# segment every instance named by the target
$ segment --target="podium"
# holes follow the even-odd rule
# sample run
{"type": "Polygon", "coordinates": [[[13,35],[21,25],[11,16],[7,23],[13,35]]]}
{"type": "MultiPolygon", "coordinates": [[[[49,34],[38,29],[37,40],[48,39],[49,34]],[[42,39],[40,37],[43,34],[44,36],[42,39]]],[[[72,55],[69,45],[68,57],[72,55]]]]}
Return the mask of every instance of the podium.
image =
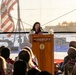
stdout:
{"type": "Polygon", "coordinates": [[[30,34],[29,37],[30,37],[30,41],[32,45],[32,49],[34,54],[37,58],[38,59],[38,63],[39,67],[42,71],[45,70],[53,74],[54,75],[54,35],[52,34],[39,34],[41,35],[34,34],[30,34]]]}

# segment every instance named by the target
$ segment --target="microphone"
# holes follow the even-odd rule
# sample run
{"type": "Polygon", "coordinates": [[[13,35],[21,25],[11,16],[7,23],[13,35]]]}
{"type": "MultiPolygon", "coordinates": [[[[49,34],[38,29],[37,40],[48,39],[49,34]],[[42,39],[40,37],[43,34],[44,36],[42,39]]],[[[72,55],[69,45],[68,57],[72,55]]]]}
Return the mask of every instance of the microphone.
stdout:
{"type": "Polygon", "coordinates": [[[45,31],[41,28],[43,27],[40,27],[41,32],[45,31]]]}

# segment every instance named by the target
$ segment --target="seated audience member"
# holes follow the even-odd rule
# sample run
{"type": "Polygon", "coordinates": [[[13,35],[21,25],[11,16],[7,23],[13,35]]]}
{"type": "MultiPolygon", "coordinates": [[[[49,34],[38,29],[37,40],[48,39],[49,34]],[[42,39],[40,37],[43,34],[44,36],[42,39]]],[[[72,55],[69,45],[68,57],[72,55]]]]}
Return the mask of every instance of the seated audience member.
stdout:
{"type": "Polygon", "coordinates": [[[28,51],[22,50],[21,50],[18,55],[20,57],[18,58],[24,61],[27,63],[29,62],[30,56],[28,51]]]}
{"type": "MultiPolygon", "coordinates": [[[[68,53],[68,55],[64,57],[64,60],[62,64],[60,65],[59,70],[61,70],[63,72],[64,65],[68,62],[68,60],[72,59],[69,57],[71,56],[69,56],[72,51],[68,50],[67,55],[68,53]]],[[[69,48],[76,48],[76,41],[71,41],[69,44],[69,48]]]]}
{"type": "MultiPolygon", "coordinates": [[[[30,68],[34,68],[38,70],[40,70],[38,67],[38,63],[37,59],[33,53],[31,48],[30,48],[26,46],[25,47],[24,46],[22,50],[28,51],[30,56],[29,63],[30,68]]],[[[19,57],[16,57],[15,61],[19,60],[19,57]]]]}
{"type": "Polygon", "coordinates": [[[4,57],[7,63],[6,62],[7,66],[7,73],[6,71],[7,75],[12,75],[13,66],[14,62],[11,58],[10,60],[10,49],[6,47],[5,47],[3,48],[2,48],[1,52],[1,56],[4,57]]]}
{"type": "Polygon", "coordinates": [[[19,60],[14,63],[14,68],[13,75],[26,75],[27,68],[27,64],[23,61],[21,60],[19,60]]]}
{"type": "Polygon", "coordinates": [[[68,61],[64,66],[64,75],[72,75],[73,68],[76,62],[76,49],[71,47],[69,49],[70,52],[69,57],[72,59],[68,60],[68,61]]]}
{"type": "Polygon", "coordinates": [[[33,68],[27,72],[27,75],[35,75],[41,71],[38,70],[33,68]]]}
{"type": "Polygon", "coordinates": [[[30,59],[29,64],[32,66],[30,67],[38,68],[38,63],[37,59],[33,53],[31,48],[30,48],[26,46],[22,49],[27,49],[25,50],[29,51],[30,55],[30,59]]]}
{"type": "Polygon", "coordinates": [[[1,56],[0,57],[0,75],[6,75],[6,63],[5,59],[1,56]]]}
{"type": "Polygon", "coordinates": [[[20,51],[18,55],[20,61],[21,60],[22,60],[27,63],[28,67],[27,65],[27,70],[31,69],[30,68],[29,66],[30,56],[29,52],[24,49],[20,51]]]}

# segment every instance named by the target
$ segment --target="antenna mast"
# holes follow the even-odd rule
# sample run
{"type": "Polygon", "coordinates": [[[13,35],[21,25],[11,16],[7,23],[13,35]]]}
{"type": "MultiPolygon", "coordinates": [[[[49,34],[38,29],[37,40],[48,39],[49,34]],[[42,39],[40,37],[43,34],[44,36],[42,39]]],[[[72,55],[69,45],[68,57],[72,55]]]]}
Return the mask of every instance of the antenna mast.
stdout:
{"type": "Polygon", "coordinates": [[[17,10],[18,14],[18,19],[17,23],[19,34],[19,38],[18,43],[19,41],[19,46],[21,46],[21,37],[20,33],[21,29],[20,20],[21,22],[20,15],[20,7],[19,0],[17,0],[18,5],[17,3],[17,8],[18,12],[17,10]]]}

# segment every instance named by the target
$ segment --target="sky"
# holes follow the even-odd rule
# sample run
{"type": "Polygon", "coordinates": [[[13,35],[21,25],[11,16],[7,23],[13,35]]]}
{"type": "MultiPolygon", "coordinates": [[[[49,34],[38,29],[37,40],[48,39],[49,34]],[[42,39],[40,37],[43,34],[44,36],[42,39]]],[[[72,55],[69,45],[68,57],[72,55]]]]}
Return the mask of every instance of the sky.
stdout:
{"type": "MultiPolygon", "coordinates": [[[[63,21],[72,22],[70,21],[75,22],[76,22],[76,0],[19,0],[20,6],[20,13],[21,23],[20,21],[21,25],[23,25],[24,28],[31,28],[35,22],[38,22],[36,21],[40,22],[42,27],[49,26],[53,26],[59,24],[57,23],[62,23],[63,21]]],[[[14,7],[14,10],[11,11],[12,16],[16,26],[17,24],[17,3],[14,7]]]]}

